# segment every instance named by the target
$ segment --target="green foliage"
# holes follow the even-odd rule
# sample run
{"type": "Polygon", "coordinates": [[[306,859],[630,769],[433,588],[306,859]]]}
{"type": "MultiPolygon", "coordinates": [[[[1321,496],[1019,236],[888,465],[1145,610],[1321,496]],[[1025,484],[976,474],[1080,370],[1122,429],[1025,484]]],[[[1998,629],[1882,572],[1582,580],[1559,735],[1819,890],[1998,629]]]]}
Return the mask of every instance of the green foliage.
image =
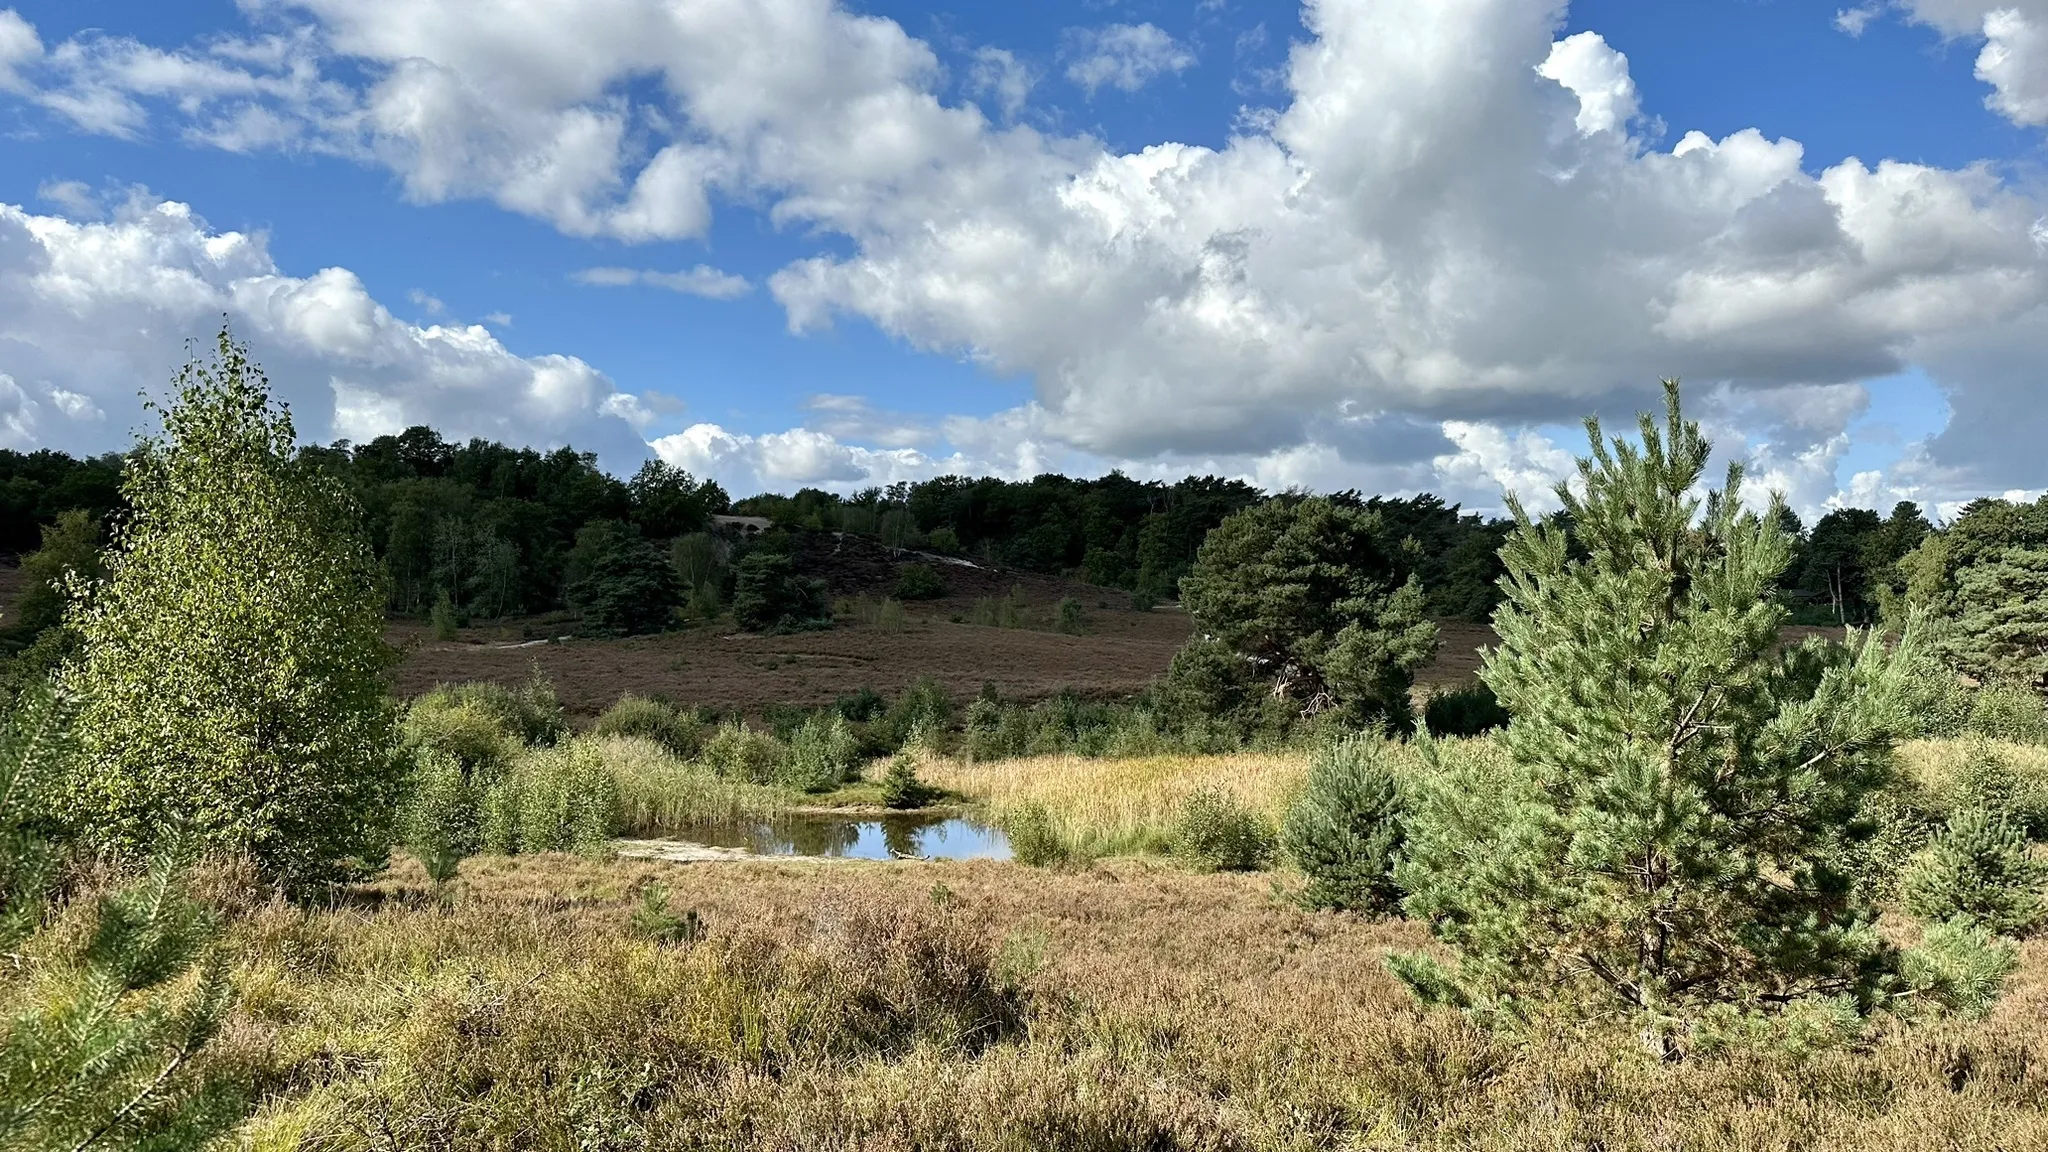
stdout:
{"type": "Polygon", "coordinates": [[[1901,973],[1909,990],[1945,1014],[1971,1020],[1986,1015],[2001,993],[2006,979],[2019,965],[2018,946],[1966,917],[1960,916],[1927,926],[1919,945],[1902,952],[1901,973]]]}
{"type": "Polygon", "coordinates": [[[1852,833],[1843,847],[1842,869],[1851,878],[1857,898],[1870,905],[1895,898],[1908,866],[1944,826],[1944,805],[1910,779],[1898,778],[1865,796],[1851,825],[1852,833]]]}
{"type": "Polygon", "coordinates": [[[785,756],[785,748],[773,735],[756,731],[740,720],[729,720],[719,726],[705,742],[699,758],[718,775],[752,783],[763,784],[775,779],[785,756]]]}
{"type": "Polygon", "coordinates": [[[490,681],[438,686],[409,705],[405,727],[409,736],[439,740],[443,747],[473,767],[494,748],[504,749],[505,745],[552,744],[568,732],[566,717],[552,687],[536,666],[527,682],[514,689],[490,681]]]}
{"type": "Polygon", "coordinates": [[[1157,597],[1151,590],[1142,588],[1131,593],[1130,600],[1130,609],[1136,612],[1150,612],[1157,604],[1157,597]]]}
{"type": "Polygon", "coordinates": [[[1057,867],[1075,863],[1078,853],[1054,815],[1043,805],[1034,802],[1020,805],[1003,813],[997,823],[1008,841],[1014,861],[1033,867],[1057,867]]]}
{"type": "Polygon", "coordinates": [[[1902,884],[1902,899],[1907,911],[1925,920],[1938,922],[1958,918],[1998,935],[2019,937],[2038,929],[2048,913],[2042,889],[2048,882],[2048,861],[2034,860],[2026,837],[2013,821],[2001,814],[1977,807],[1952,814],[1946,827],[1914,861],[1902,884]]]}
{"type": "Polygon", "coordinates": [[[1308,881],[1298,897],[1306,907],[1351,910],[1382,917],[1396,912],[1403,893],[1392,874],[1405,836],[1405,808],[1399,782],[1389,763],[1385,741],[1375,736],[1352,737],[1321,750],[1312,758],[1306,786],[1287,811],[1280,834],[1280,846],[1308,881]]]}
{"type": "Polygon", "coordinates": [[[473,778],[455,756],[422,746],[415,752],[411,777],[398,825],[402,844],[420,862],[436,885],[455,877],[461,861],[482,847],[482,801],[486,783],[480,778],[473,778]]]}
{"type": "Polygon", "coordinates": [[[1510,718],[1507,710],[1500,705],[1492,689],[1484,681],[1430,694],[1425,706],[1424,723],[1431,735],[1442,737],[1463,737],[1476,736],[1493,729],[1506,726],[1510,718]]]}
{"type": "Polygon", "coordinates": [[[445,642],[456,640],[458,633],[458,621],[455,606],[449,593],[444,589],[438,594],[430,615],[430,626],[434,639],[445,642]]]}
{"type": "Polygon", "coordinates": [[[1274,500],[1233,514],[1208,535],[1181,587],[1182,603],[1204,631],[1246,658],[1272,691],[1311,712],[1335,705],[1355,722],[1381,718],[1405,725],[1413,670],[1435,651],[1437,627],[1423,616],[1424,602],[1420,581],[1402,574],[1398,540],[1389,537],[1380,515],[1328,499],[1274,500]]]}
{"type": "Polygon", "coordinates": [[[92,900],[79,934],[54,924],[57,847],[50,839],[48,807],[73,769],[76,746],[69,732],[73,707],[40,686],[25,695],[8,717],[0,745],[0,947],[10,959],[0,977],[0,1139],[4,1148],[198,1149],[242,1117],[248,1107],[242,1084],[208,1063],[206,1050],[234,998],[214,916],[184,891],[185,843],[167,839],[143,879],[92,900]]]}
{"type": "MultiPolygon", "coordinates": [[[[1430,925],[1459,958],[1448,978],[1466,1003],[1514,1013],[1525,997],[1550,998],[1597,1012],[1619,1007],[1647,1015],[1654,1029],[1722,1010],[1774,1012],[1808,997],[1849,997],[1867,1007],[1884,988],[1892,957],[1840,868],[1861,802],[1891,777],[1890,739],[1910,723],[1899,705],[1916,641],[1911,635],[1896,649],[1867,635],[1847,646],[1817,642],[1781,652],[1777,634],[1784,613],[1770,593],[1791,555],[1778,515],[1744,512],[1735,468],[1724,491],[1694,498],[1711,446],[1681,414],[1676,383],[1668,384],[1665,424],[1640,419],[1641,445],[1604,442],[1593,420],[1577,486],[1558,486],[1562,523],[1538,523],[1510,496],[1518,525],[1505,550],[1507,601],[1494,617],[1502,644],[1488,654],[1483,676],[1515,719],[1497,739],[1510,761],[1487,774],[1458,764],[1462,749],[1421,788],[1397,877],[1410,893],[1403,910],[1430,925]]],[[[1422,741],[1427,756],[1447,756],[1435,741],[1422,741]]]]}
{"type": "Polygon", "coordinates": [[[892,757],[882,779],[883,802],[888,808],[904,810],[922,808],[933,802],[935,792],[917,776],[915,758],[905,752],[892,757]]]}
{"type": "Polygon", "coordinates": [[[697,910],[688,909],[679,913],[672,909],[668,890],[660,884],[650,884],[642,891],[640,903],[632,915],[631,924],[636,934],[658,944],[688,947],[705,938],[705,925],[697,910]]]}
{"type": "Polygon", "coordinates": [[[2022,766],[1988,742],[1980,739],[1965,746],[1967,755],[1939,791],[1942,809],[1951,814],[1980,808],[2005,821],[2030,840],[2048,839],[2048,777],[2022,766]]]}
{"type": "Polygon", "coordinates": [[[104,579],[75,601],[67,622],[81,636],[83,654],[62,673],[63,687],[81,700],[82,771],[65,800],[65,811],[104,843],[146,850],[163,827],[182,821],[209,846],[247,852],[265,872],[297,885],[329,879],[384,856],[405,766],[394,754],[393,711],[382,679],[393,655],[383,640],[383,588],[352,501],[329,478],[293,458],[293,427],[260,371],[223,330],[214,360],[189,364],[178,376],[176,397],[162,415],[164,435],[138,443],[122,487],[133,513],[117,527],[104,579]]]}
{"type": "Polygon", "coordinates": [[[14,618],[8,632],[25,644],[49,628],[61,626],[71,587],[91,584],[102,575],[99,522],[83,509],[63,512],[54,523],[42,529],[40,547],[22,558],[19,573],[21,588],[14,605],[14,618]]]}
{"type": "Polygon", "coordinates": [[[514,760],[503,778],[487,794],[484,813],[484,850],[499,854],[560,851],[590,854],[601,852],[622,825],[618,787],[597,749],[584,742],[573,741],[552,747],[532,749],[514,760]]]}
{"type": "Polygon", "coordinates": [[[606,524],[588,526],[578,538],[578,573],[565,589],[569,601],[582,615],[583,632],[595,637],[615,637],[656,633],[672,625],[680,597],[675,572],[668,558],[634,531],[617,529],[600,531],[606,524]]]}
{"type": "Polygon", "coordinates": [[[1995,681],[1978,689],[1972,696],[1967,729],[1983,736],[2017,743],[2048,744],[2048,701],[2031,687],[2009,681],[1995,681]]]}
{"type": "Polygon", "coordinates": [[[736,570],[732,610],[736,622],[745,630],[756,632],[785,632],[830,627],[831,613],[822,580],[796,577],[790,557],[770,552],[754,552],[740,562],[736,570]]]}
{"type": "Polygon", "coordinates": [[[725,492],[713,481],[696,482],[688,472],[659,460],[647,460],[627,483],[633,522],[649,538],[666,539],[700,531],[708,522],[711,515],[725,512],[731,503],[725,492]]]}
{"type": "Polygon", "coordinates": [[[1055,614],[1054,630],[1069,635],[1085,635],[1090,629],[1085,611],[1079,601],[1071,597],[1064,597],[1058,603],[1055,614]]]}
{"type": "Polygon", "coordinates": [[[648,739],[678,758],[688,759],[697,755],[704,742],[704,723],[694,711],[683,711],[666,702],[642,696],[629,694],[622,697],[595,721],[591,732],[597,735],[633,736],[648,739]]]}
{"type": "Polygon", "coordinates": [[[2048,496],[2027,505],[1991,499],[1975,501],[1939,533],[1925,539],[1897,565],[1905,589],[1894,601],[1894,616],[1926,611],[1942,625],[1934,632],[1934,646],[1944,661],[1982,683],[2010,682],[2048,693],[2048,496]]]}
{"type": "Polygon", "coordinates": [[[983,597],[977,599],[970,616],[970,622],[979,626],[1018,629],[1032,627],[1033,618],[1031,610],[1020,589],[1014,585],[1005,596],[999,599],[983,597]]]}
{"type": "Polygon", "coordinates": [[[828,791],[855,777],[858,767],[859,744],[844,719],[835,712],[813,713],[794,734],[777,774],[779,783],[796,790],[811,792],[828,791]]]}
{"type": "Polygon", "coordinates": [[[1263,818],[1247,809],[1229,793],[1206,787],[1190,794],[1182,801],[1171,832],[1172,852],[1193,867],[1205,871],[1256,871],[1266,866],[1275,850],[1275,834],[1263,818]]]}
{"type": "Polygon", "coordinates": [[[934,677],[922,676],[911,684],[871,727],[875,743],[889,751],[901,748],[914,741],[921,732],[925,741],[935,740],[951,719],[954,704],[942,685],[934,677]]]}
{"type": "Polygon", "coordinates": [[[946,584],[941,574],[929,563],[906,563],[899,567],[893,591],[894,597],[906,601],[932,600],[941,598],[947,594],[946,584]]]}

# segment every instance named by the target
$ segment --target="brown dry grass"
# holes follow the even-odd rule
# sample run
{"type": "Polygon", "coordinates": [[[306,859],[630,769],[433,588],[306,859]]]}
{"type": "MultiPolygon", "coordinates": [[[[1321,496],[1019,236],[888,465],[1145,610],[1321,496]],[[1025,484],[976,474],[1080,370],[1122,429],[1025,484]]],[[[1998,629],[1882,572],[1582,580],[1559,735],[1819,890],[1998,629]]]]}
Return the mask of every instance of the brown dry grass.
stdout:
{"type": "Polygon", "coordinates": [[[245,1003],[227,1041],[261,1066],[269,1101],[244,1134],[251,1148],[1294,1149],[2023,1149],[2048,1146],[2048,945],[2030,944],[2013,992],[1987,1021],[1878,1034],[1865,1046],[1798,1060],[1765,1052],[1653,1065],[1616,1034],[1490,1037],[1451,1012],[1420,1010],[1381,968],[1382,953],[1423,943],[1418,927],[1303,912],[1274,899],[1262,878],[1192,874],[1131,862],[1052,874],[993,863],[671,866],[546,858],[470,861],[450,900],[432,898],[415,869],[401,868],[362,900],[325,913],[259,908],[238,929],[245,1003]],[[637,940],[627,926],[637,889],[657,881],[705,918],[711,935],[691,948],[637,940]]]}

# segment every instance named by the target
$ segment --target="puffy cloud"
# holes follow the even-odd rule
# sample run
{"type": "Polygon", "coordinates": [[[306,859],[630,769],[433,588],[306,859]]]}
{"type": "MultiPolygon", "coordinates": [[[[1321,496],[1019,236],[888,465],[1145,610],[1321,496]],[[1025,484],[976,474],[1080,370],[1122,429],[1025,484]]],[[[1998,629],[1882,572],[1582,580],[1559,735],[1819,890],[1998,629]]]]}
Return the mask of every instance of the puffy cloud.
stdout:
{"type": "Polygon", "coordinates": [[[719,300],[735,299],[751,291],[752,284],[743,277],[725,273],[701,263],[692,269],[672,273],[617,267],[593,267],[576,273],[574,278],[579,282],[590,286],[619,287],[639,285],[657,287],[684,294],[719,300]]]}
{"type": "Polygon", "coordinates": [[[1068,80],[1093,95],[1101,88],[1107,86],[1134,93],[1156,78],[1185,70],[1196,62],[1194,54],[1174,37],[1151,23],[1115,24],[1097,28],[1070,29],[1066,34],[1063,51],[1070,61],[1064,74],[1068,80]]]}
{"type": "MultiPolygon", "coordinates": [[[[1506,480],[1526,489],[1562,459],[1538,427],[1596,410],[1613,416],[1655,399],[1656,378],[1679,373],[1777,421],[1736,449],[1811,503],[1836,462],[1855,383],[1920,364],[1948,391],[1955,417],[1912,484],[2017,483],[2048,423],[2030,366],[2048,361],[2048,256],[2038,238],[2045,207],[1991,171],[1852,160],[1810,172],[1799,144],[1752,129],[1657,147],[1627,130],[1641,109],[1626,59],[1591,32],[1560,40],[1559,0],[1309,0],[1284,75],[1282,108],[1244,119],[1220,148],[1163,142],[1128,153],[1015,123],[1013,57],[974,55],[965,87],[1005,115],[942,101],[939,57],[891,21],[805,0],[244,0],[299,32],[172,53],[118,40],[71,41],[46,54],[44,102],[102,130],[135,132],[162,107],[201,142],[291,141],[389,165],[415,198],[483,197],[576,234],[647,240],[702,235],[722,197],[764,207],[776,223],[833,238],[827,254],[793,262],[767,281],[797,331],[855,316],[917,347],[963,356],[1035,385],[1033,402],[995,417],[941,421],[922,451],[901,435],[877,451],[819,429],[753,436],[699,424],[663,449],[777,478],[844,484],[938,462],[943,442],[962,460],[1012,474],[1043,466],[1214,464],[1247,475],[1479,491],[1506,480]]],[[[1978,66],[2001,112],[2025,123],[2033,113],[2046,0],[1910,0],[1910,15],[1956,36],[1983,37],[1978,66]]],[[[1124,24],[1077,41],[1069,66],[1122,52],[1186,68],[1170,36],[1124,24]]],[[[396,392],[350,393],[351,421],[387,420],[396,392]]],[[[1075,80],[1097,88],[1137,76],[1114,61],[1075,80]]],[[[333,339],[370,327],[329,303],[333,339]]],[[[812,417],[856,435],[845,412],[812,417]]]]}
{"type": "Polygon", "coordinates": [[[1985,104],[2017,125],[2048,126],[2048,0],[1897,0],[1913,20],[1931,26],[1950,39],[1979,38],[1984,42],[1975,63],[1975,76],[1993,88],[1985,104]]]}
{"type": "Polygon", "coordinates": [[[1008,50],[985,46],[975,51],[965,89],[972,95],[992,101],[1005,119],[1014,119],[1022,112],[1036,80],[1030,69],[1008,50]]]}
{"type": "Polygon", "coordinates": [[[716,424],[700,423],[650,442],[650,446],[664,461],[700,476],[713,477],[737,494],[811,486],[846,491],[871,485],[926,478],[958,469],[912,448],[877,449],[843,443],[832,435],[807,428],[757,435],[731,432],[716,424]]]}
{"type": "Polygon", "coordinates": [[[628,467],[646,453],[612,384],[595,368],[570,356],[514,356],[482,326],[418,326],[398,320],[346,269],[328,268],[306,277],[287,276],[271,260],[263,236],[214,230],[183,204],[135,198],[102,222],[79,222],[0,204],[0,430],[4,445],[103,452],[143,422],[137,391],[161,392],[191,340],[205,341],[225,314],[237,336],[249,341],[306,438],[366,438],[425,422],[455,437],[478,435],[541,445],[571,441],[628,467]]]}

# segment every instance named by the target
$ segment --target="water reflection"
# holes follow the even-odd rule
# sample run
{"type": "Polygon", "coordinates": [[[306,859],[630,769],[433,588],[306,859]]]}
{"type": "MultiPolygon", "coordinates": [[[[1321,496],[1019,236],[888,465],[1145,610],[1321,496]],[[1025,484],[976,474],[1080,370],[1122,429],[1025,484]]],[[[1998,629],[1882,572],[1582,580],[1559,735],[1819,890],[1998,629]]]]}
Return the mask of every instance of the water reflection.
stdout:
{"type": "Polygon", "coordinates": [[[1009,859],[1009,845],[1000,830],[979,822],[955,816],[909,813],[893,813],[885,815],[788,814],[761,821],[695,822],[670,833],[675,838],[714,847],[744,848],[761,855],[796,855],[875,859],[918,857],[938,859],[1009,859]]]}

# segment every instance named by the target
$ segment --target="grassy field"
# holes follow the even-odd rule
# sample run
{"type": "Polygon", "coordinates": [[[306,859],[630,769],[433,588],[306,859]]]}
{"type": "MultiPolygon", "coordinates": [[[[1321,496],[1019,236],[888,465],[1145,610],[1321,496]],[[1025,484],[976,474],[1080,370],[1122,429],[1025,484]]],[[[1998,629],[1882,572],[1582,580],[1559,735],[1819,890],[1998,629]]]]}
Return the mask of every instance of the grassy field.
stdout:
{"type": "MultiPolygon", "coordinates": [[[[1194,874],[1157,859],[1127,858],[1053,871],[992,862],[674,865],[554,856],[474,858],[439,892],[409,860],[325,909],[255,902],[232,874],[209,878],[215,896],[240,907],[231,938],[243,999],[215,1057],[241,1066],[264,1100],[235,1143],[250,1149],[1219,1149],[2024,1149],[2048,1146],[2048,943],[2029,941],[2005,998],[1985,1020],[1918,1027],[1880,1024],[1858,1045],[1803,1054],[1747,1050],[1662,1065],[1641,1054],[1622,1026],[1516,1037],[1484,1033],[1453,1011],[1421,1009],[1381,966],[1386,951],[1429,946],[1421,926],[1299,910],[1280,897],[1272,874],[1194,874]],[[669,915],[649,917],[650,891],[669,915]]],[[[1273,813],[1305,770],[1300,756],[1088,761],[1055,758],[982,765],[927,761],[930,777],[989,806],[1032,799],[1103,840],[1140,848],[1181,795],[1206,784],[1231,787],[1250,806],[1273,813]]],[[[1947,741],[1907,746],[1911,769],[1936,780],[1966,753],[1947,741]]],[[[628,742],[641,779],[666,770],[628,742]]],[[[2048,770],[2042,749],[2005,751],[2048,770]]],[[[736,811],[773,798],[733,795],[736,811]]]]}

